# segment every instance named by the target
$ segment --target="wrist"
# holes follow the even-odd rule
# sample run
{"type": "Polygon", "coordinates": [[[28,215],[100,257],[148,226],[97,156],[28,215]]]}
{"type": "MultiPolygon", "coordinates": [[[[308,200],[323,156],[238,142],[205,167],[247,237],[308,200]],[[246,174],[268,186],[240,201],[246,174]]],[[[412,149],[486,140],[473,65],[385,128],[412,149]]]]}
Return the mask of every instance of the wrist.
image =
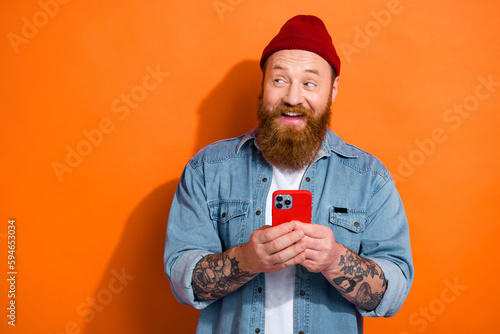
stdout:
{"type": "Polygon", "coordinates": [[[334,244],[334,248],[332,254],[332,260],[330,263],[330,265],[325,268],[321,273],[330,281],[335,278],[341,276],[341,254],[344,254],[345,252],[346,247],[339,243],[335,242],[334,244]]]}
{"type": "Polygon", "coordinates": [[[253,268],[251,261],[251,256],[249,256],[247,250],[248,246],[248,242],[235,247],[230,250],[233,254],[233,256],[238,262],[238,264],[241,269],[242,270],[251,274],[255,274],[259,273],[253,268]]]}

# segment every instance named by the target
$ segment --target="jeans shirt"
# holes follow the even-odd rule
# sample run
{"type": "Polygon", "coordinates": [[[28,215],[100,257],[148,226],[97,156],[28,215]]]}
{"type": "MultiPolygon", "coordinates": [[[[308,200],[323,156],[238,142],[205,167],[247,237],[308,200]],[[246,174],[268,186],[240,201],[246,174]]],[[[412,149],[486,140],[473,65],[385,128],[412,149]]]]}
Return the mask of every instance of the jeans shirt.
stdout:
{"type": "MultiPolygon", "coordinates": [[[[375,310],[367,311],[357,307],[345,299],[321,273],[312,273],[300,265],[296,265],[293,325],[295,333],[363,333],[363,316],[377,317],[393,315],[400,309],[413,281],[413,270],[408,225],[402,202],[389,172],[377,158],[351,145],[346,144],[329,129],[315,160],[306,170],[300,188],[312,192],[312,222],[330,227],[337,241],[362,256],[375,262],[382,270],[389,284],[383,298],[375,310]]],[[[204,148],[187,164],[178,185],[169,216],[164,256],[165,270],[176,298],[182,303],[201,309],[196,333],[264,333],[265,309],[265,275],[261,273],[238,289],[219,300],[201,301],[195,300],[191,284],[193,270],[199,260],[208,254],[219,253],[248,242],[251,233],[265,224],[266,200],[272,179],[272,166],[264,160],[255,143],[255,129],[241,137],[220,141],[204,148]]]]}

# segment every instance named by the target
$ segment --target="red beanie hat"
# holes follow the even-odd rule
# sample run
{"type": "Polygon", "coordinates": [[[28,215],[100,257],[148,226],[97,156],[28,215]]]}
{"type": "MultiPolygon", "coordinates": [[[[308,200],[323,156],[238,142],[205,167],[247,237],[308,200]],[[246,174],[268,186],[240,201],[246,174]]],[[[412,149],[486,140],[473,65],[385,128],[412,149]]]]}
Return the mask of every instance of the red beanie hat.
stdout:
{"type": "Polygon", "coordinates": [[[309,51],[317,54],[326,60],[334,69],[338,76],[340,72],[340,60],[333,45],[332,40],[322,20],[317,17],[309,15],[297,15],[286,22],[275,37],[271,41],[264,50],[260,62],[261,69],[269,56],[278,51],[296,49],[309,51]]]}

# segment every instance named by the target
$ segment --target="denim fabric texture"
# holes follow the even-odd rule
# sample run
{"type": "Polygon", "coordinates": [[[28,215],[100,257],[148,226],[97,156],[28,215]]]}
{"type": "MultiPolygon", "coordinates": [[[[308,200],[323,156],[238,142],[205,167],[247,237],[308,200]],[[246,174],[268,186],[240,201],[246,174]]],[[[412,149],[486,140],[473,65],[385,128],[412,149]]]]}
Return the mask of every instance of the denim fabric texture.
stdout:
{"type": "MultiPolygon", "coordinates": [[[[401,307],[410,289],[414,276],[408,225],[402,202],[389,172],[376,157],[343,141],[329,129],[316,159],[305,172],[300,188],[311,191],[313,197],[312,222],[330,227],[337,241],[365,258],[373,260],[383,271],[388,283],[384,297],[377,308],[370,312],[356,307],[348,301],[319,273],[311,273],[300,265],[296,265],[294,310],[294,332],[319,334],[326,333],[363,333],[363,316],[377,317],[394,315],[401,307]]],[[[243,136],[217,142],[206,147],[190,160],[184,170],[174,197],[169,217],[164,257],[165,271],[170,281],[173,293],[180,302],[201,309],[196,333],[264,333],[265,309],[265,289],[264,274],[260,274],[239,289],[223,298],[207,302],[195,301],[191,285],[193,269],[199,260],[207,254],[218,253],[247,242],[252,232],[265,224],[265,206],[273,172],[272,167],[262,157],[255,143],[255,129],[243,136]]]]}

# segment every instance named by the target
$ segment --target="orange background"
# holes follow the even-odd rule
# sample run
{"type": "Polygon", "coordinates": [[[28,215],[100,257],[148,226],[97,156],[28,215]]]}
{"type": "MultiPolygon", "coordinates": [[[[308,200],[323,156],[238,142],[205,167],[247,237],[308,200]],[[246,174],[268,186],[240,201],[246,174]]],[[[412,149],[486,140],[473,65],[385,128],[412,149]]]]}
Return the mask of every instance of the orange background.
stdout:
{"type": "Polygon", "coordinates": [[[498,191],[500,76],[498,35],[500,31],[500,2],[493,0],[469,1],[394,0],[344,1],[251,1],[247,0],[167,1],[27,1],[2,1],[0,14],[1,192],[0,250],[1,277],[7,277],[7,219],[16,219],[17,303],[16,328],[7,325],[8,287],[4,278],[0,283],[0,333],[193,333],[198,311],[175,302],[162,267],[164,235],[172,195],[185,163],[198,149],[216,140],[238,135],[256,126],[255,109],[260,80],[258,61],[263,48],[287,19],[300,12],[323,17],[342,60],[339,93],[333,107],[332,129],[347,141],[377,155],[393,173],[409,218],[416,274],[411,292],[401,311],[391,319],[366,319],[366,333],[495,333],[500,327],[494,316],[499,297],[496,243],[499,233],[498,191]]]}

